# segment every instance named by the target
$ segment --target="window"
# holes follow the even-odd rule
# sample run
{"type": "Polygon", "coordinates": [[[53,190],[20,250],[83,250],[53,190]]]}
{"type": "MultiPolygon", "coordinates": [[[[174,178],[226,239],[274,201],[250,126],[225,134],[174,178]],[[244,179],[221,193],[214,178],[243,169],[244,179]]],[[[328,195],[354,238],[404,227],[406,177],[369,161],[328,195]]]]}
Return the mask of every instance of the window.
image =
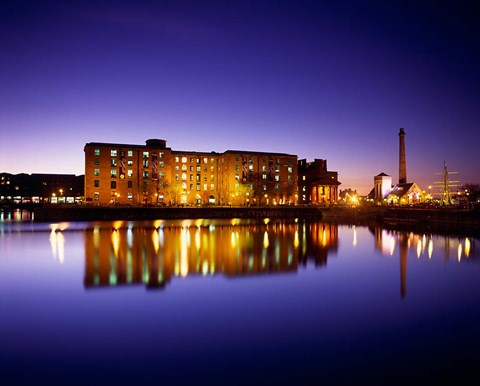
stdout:
{"type": "Polygon", "coordinates": [[[196,161],[197,164],[200,164],[201,161],[200,158],[197,158],[196,161]]]}
{"type": "Polygon", "coordinates": [[[214,189],[214,184],[211,184],[210,186],[210,190],[213,191],[214,189]]]}
{"type": "Polygon", "coordinates": [[[186,163],[187,162],[187,158],[186,157],[182,157],[181,161],[182,163],[186,163]]]}
{"type": "Polygon", "coordinates": [[[293,171],[293,169],[290,165],[287,170],[288,170],[288,173],[292,173],[293,171]]]}
{"type": "Polygon", "coordinates": [[[189,169],[192,173],[194,171],[194,167],[192,166],[190,166],[189,169]]]}
{"type": "Polygon", "coordinates": [[[99,187],[99,180],[94,180],[94,187],[99,187]]]}
{"type": "Polygon", "coordinates": [[[116,158],[112,158],[111,161],[111,165],[112,167],[116,167],[117,166],[117,162],[116,158]]]}
{"type": "Polygon", "coordinates": [[[114,181],[111,181],[111,189],[116,189],[116,181],[112,180],[114,181]]]}
{"type": "Polygon", "coordinates": [[[304,176],[302,176],[302,180],[305,181],[306,177],[304,176]]]}
{"type": "Polygon", "coordinates": [[[160,171],[159,174],[159,178],[161,179],[165,177],[164,171],[160,171]]]}
{"type": "Polygon", "coordinates": [[[201,177],[200,174],[196,174],[196,181],[199,182],[201,181],[201,177]]]}
{"type": "Polygon", "coordinates": [[[265,179],[263,180],[267,179],[267,174],[262,174],[262,179],[265,179]]]}
{"type": "Polygon", "coordinates": [[[248,168],[250,172],[253,172],[253,165],[249,165],[248,168]]]}
{"type": "Polygon", "coordinates": [[[190,190],[193,190],[193,184],[190,184],[190,190]]]}
{"type": "Polygon", "coordinates": [[[127,176],[131,178],[133,175],[133,170],[129,169],[128,171],[127,169],[127,176]]]}
{"type": "Polygon", "coordinates": [[[133,160],[128,160],[127,162],[127,166],[133,166],[133,160]]]}
{"type": "Polygon", "coordinates": [[[208,158],[203,158],[203,162],[204,164],[208,163],[208,158]]]}
{"type": "Polygon", "coordinates": [[[187,174],[186,173],[182,173],[182,181],[186,181],[187,179],[187,174]]]}
{"type": "Polygon", "coordinates": [[[116,178],[117,174],[117,170],[115,169],[111,169],[111,178],[116,178]]]}
{"type": "Polygon", "coordinates": [[[128,150],[127,152],[127,156],[129,157],[133,157],[133,151],[132,150],[128,150]]]}
{"type": "Polygon", "coordinates": [[[204,182],[208,181],[207,180],[207,176],[205,174],[204,176],[204,182]]]}
{"type": "Polygon", "coordinates": [[[149,164],[149,160],[144,158],[143,161],[143,166],[144,168],[148,168],[149,164]]]}
{"type": "Polygon", "coordinates": [[[149,177],[149,172],[147,171],[143,171],[143,177],[144,179],[148,179],[149,177]]]}
{"type": "Polygon", "coordinates": [[[235,170],[238,171],[240,170],[240,166],[238,165],[239,164],[235,165],[235,170]]]}
{"type": "Polygon", "coordinates": [[[178,181],[179,181],[179,174],[175,174],[175,180],[178,181]]]}
{"type": "Polygon", "coordinates": [[[197,166],[196,169],[197,172],[201,172],[201,166],[197,166]]]}
{"type": "Polygon", "coordinates": [[[249,163],[253,163],[254,161],[252,156],[250,156],[249,159],[249,163]]]}
{"type": "Polygon", "coordinates": [[[196,190],[199,191],[201,190],[201,184],[197,183],[199,184],[196,184],[196,190]]]}
{"type": "Polygon", "coordinates": [[[164,158],[164,152],[159,152],[159,158],[164,158]]]}
{"type": "Polygon", "coordinates": [[[279,184],[275,184],[275,189],[279,190],[277,189],[279,189],[279,184]]]}
{"type": "Polygon", "coordinates": [[[210,177],[211,181],[214,181],[214,175],[213,174],[210,176],[211,178],[210,177]]]}
{"type": "Polygon", "coordinates": [[[148,159],[149,157],[149,152],[145,151],[144,153],[143,151],[143,157],[144,159],[148,159]]]}
{"type": "Polygon", "coordinates": [[[193,163],[194,161],[193,157],[190,158],[190,163],[193,163]]]}
{"type": "Polygon", "coordinates": [[[117,157],[117,150],[111,150],[111,157],[117,157]]]}
{"type": "Polygon", "coordinates": [[[94,192],[94,201],[98,201],[99,199],[99,193],[98,192],[94,192]]]}
{"type": "Polygon", "coordinates": [[[98,158],[94,158],[94,165],[99,165],[100,163],[100,159],[98,158]]]}
{"type": "Polygon", "coordinates": [[[187,166],[184,164],[182,164],[182,171],[187,171],[187,166]]]}
{"type": "Polygon", "coordinates": [[[100,154],[100,149],[94,149],[94,154],[95,156],[99,156],[100,154]]]}
{"type": "Polygon", "coordinates": [[[266,172],[267,170],[266,165],[262,165],[262,172],[266,172]]]}
{"type": "Polygon", "coordinates": [[[179,161],[179,157],[175,157],[175,162],[178,163],[179,161]]]}
{"type": "Polygon", "coordinates": [[[159,165],[162,169],[164,166],[164,161],[160,161],[159,164],[159,165]]]}
{"type": "Polygon", "coordinates": [[[193,174],[190,174],[189,177],[190,181],[193,181],[193,174]]]}
{"type": "Polygon", "coordinates": [[[278,181],[276,182],[280,181],[280,176],[279,175],[275,175],[275,181],[278,181]]]}
{"type": "Polygon", "coordinates": [[[94,176],[99,176],[100,174],[100,169],[96,168],[94,170],[94,176]]]}
{"type": "Polygon", "coordinates": [[[235,180],[239,180],[240,178],[238,173],[236,173],[235,176],[235,180]]]}
{"type": "Polygon", "coordinates": [[[265,192],[267,190],[267,186],[264,184],[263,186],[262,184],[262,188],[265,192]]]}
{"type": "Polygon", "coordinates": [[[180,170],[179,165],[175,165],[175,171],[179,171],[180,170]]]}
{"type": "Polygon", "coordinates": [[[203,186],[204,191],[208,190],[208,185],[206,184],[204,184],[204,188],[203,186]]]}
{"type": "Polygon", "coordinates": [[[213,172],[214,172],[215,168],[214,170],[214,166],[211,166],[210,171],[213,172]]]}
{"type": "Polygon", "coordinates": [[[130,188],[130,190],[133,186],[133,182],[130,180],[126,182],[128,183],[127,184],[128,188],[130,188]]]}

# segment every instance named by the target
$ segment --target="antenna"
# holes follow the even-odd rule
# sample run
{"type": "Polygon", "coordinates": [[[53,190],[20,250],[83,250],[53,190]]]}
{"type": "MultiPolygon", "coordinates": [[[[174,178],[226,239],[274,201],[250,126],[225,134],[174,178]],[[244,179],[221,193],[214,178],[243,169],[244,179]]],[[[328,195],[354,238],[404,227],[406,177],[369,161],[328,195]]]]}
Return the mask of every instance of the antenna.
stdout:
{"type": "Polygon", "coordinates": [[[442,203],[445,205],[453,205],[453,200],[451,194],[451,187],[457,187],[461,185],[457,184],[461,181],[457,180],[451,180],[448,175],[457,174],[459,172],[450,172],[448,171],[446,162],[444,160],[444,168],[443,172],[435,173],[435,174],[443,176],[442,181],[438,181],[434,182],[435,187],[442,189],[442,203]]]}

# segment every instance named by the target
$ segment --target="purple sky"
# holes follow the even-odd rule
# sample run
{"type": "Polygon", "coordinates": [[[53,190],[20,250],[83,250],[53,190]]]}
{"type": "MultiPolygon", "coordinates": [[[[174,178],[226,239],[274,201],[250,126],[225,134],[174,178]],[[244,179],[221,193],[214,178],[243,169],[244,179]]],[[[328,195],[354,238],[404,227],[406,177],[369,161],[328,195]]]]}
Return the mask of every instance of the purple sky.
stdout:
{"type": "Polygon", "coordinates": [[[141,144],[148,138],[163,138],[172,149],[222,152],[228,149],[292,153],[306,159],[327,158],[329,170],[338,171],[342,189],[351,187],[365,194],[372,188],[374,175],[384,171],[398,181],[398,130],[404,126],[406,134],[408,180],[426,188],[442,178],[434,173],[442,171],[444,159],[461,183],[480,183],[480,152],[478,146],[480,115],[480,15],[471,2],[453,1],[200,1],[7,1],[0,2],[0,171],[15,173],[84,173],[83,145],[88,142],[107,142],[141,144]]]}

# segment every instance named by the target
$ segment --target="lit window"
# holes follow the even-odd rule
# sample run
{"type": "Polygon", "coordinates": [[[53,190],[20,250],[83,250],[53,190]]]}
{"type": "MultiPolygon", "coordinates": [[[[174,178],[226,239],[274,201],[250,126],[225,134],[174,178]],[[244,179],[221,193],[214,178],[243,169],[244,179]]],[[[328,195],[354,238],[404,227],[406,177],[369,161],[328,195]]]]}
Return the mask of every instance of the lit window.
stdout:
{"type": "Polygon", "coordinates": [[[164,153],[162,152],[159,153],[159,158],[164,158],[164,153]]]}
{"type": "Polygon", "coordinates": [[[236,171],[240,170],[240,166],[238,164],[236,165],[235,166],[235,170],[238,170],[236,171]]]}
{"type": "Polygon", "coordinates": [[[277,189],[279,189],[279,184],[275,184],[275,189],[279,190],[277,189]]]}
{"type": "Polygon", "coordinates": [[[197,164],[201,163],[200,162],[200,158],[197,158],[196,161],[197,164]]]}
{"type": "Polygon", "coordinates": [[[111,157],[117,157],[117,150],[111,150],[111,157]]]}
{"type": "Polygon", "coordinates": [[[94,192],[94,200],[97,201],[99,200],[99,195],[101,195],[97,192],[94,192]]]}
{"type": "Polygon", "coordinates": [[[204,182],[208,181],[207,180],[207,176],[205,174],[204,176],[204,182]]]}
{"type": "Polygon", "coordinates": [[[266,165],[262,165],[262,172],[266,172],[267,168],[266,170],[266,165]]]}
{"type": "Polygon", "coordinates": [[[250,169],[248,170],[252,172],[253,170],[253,165],[249,165],[248,169],[250,169]]]}
{"type": "Polygon", "coordinates": [[[165,175],[163,171],[160,171],[159,173],[159,177],[160,179],[165,177],[165,175]]]}
{"type": "Polygon", "coordinates": [[[99,180],[94,180],[94,187],[99,187],[99,180]]]}
{"type": "Polygon", "coordinates": [[[190,174],[189,177],[190,181],[193,181],[193,174],[190,174]]]}
{"type": "Polygon", "coordinates": [[[185,181],[187,180],[187,174],[186,173],[182,173],[182,180],[185,181]]]}
{"type": "Polygon", "coordinates": [[[143,167],[148,168],[149,164],[149,160],[148,159],[144,159],[143,162],[143,167]]]}
{"type": "Polygon", "coordinates": [[[210,162],[211,160],[211,163],[214,163],[214,158],[211,158],[210,162]]]}
{"type": "Polygon", "coordinates": [[[160,161],[159,164],[159,165],[162,169],[164,166],[164,161],[160,161]]]}
{"type": "Polygon", "coordinates": [[[198,183],[201,179],[201,178],[200,174],[196,174],[196,180],[198,183]]]}
{"type": "Polygon", "coordinates": [[[211,166],[210,171],[213,172],[214,172],[215,168],[214,170],[214,166],[211,166]]]}
{"type": "Polygon", "coordinates": [[[210,186],[210,190],[213,191],[214,189],[214,184],[211,184],[210,186]]]}
{"type": "Polygon", "coordinates": [[[112,158],[111,161],[111,165],[112,167],[116,167],[117,166],[117,162],[116,158],[112,158]]]}
{"type": "Polygon", "coordinates": [[[193,184],[190,184],[189,186],[189,190],[193,190],[193,184]]]}
{"type": "Polygon", "coordinates": [[[143,171],[143,177],[144,179],[148,179],[149,175],[149,172],[147,171],[143,171]]]}
{"type": "Polygon", "coordinates": [[[262,179],[267,179],[267,175],[266,174],[262,174],[262,179]]]}
{"type": "Polygon", "coordinates": [[[238,173],[236,173],[235,176],[235,180],[239,180],[240,178],[238,173]]]}
{"type": "Polygon", "coordinates": [[[133,160],[127,160],[127,166],[133,166],[133,160]]]}
{"type": "Polygon", "coordinates": [[[179,171],[180,170],[179,165],[175,165],[175,171],[179,171]]]}
{"type": "Polygon", "coordinates": [[[306,177],[304,176],[302,176],[302,180],[305,181],[306,177]]]}
{"type": "Polygon", "coordinates": [[[200,184],[196,184],[196,190],[199,191],[201,190],[201,185],[200,184]]]}
{"type": "Polygon", "coordinates": [[[196,169],[197,172],[201,172],[201,166],[197,166],[196,169]]]}
{"type": "Polygon", "coordinates": [[[208,163],[208,158],[203,158],[203,161],[205,164],[208,163]]]}
{"type": "Polygon", "coordinates": [[[175,157],[175,162],[178,163],[179,161],[179,157],[175,157]]]}
{"type": "Polygon", "coordinates": [[[128,177],[132,177],[133,175],[133,170],[129,169],[128,171],[127,169],[127,175],[128,177]]]}
{"type": "Polygon", "coordinates": [[[262,188],[265,192],[267,190],[267,186],[264,184],[263,186],[262,184],[262,188]]]}
{"type": "Polygon", "coordinates": [[[117,174],[117,170],[115,169],[111,169],[111,178],[116,178],[117,174]]]}
{"type": "Polygon", "coordinates": [[[275,181],[278,181],[276,182],[280,181],[280,176],[278,175],[275,176],[275,181]]]}
{"type": "Polygon", "coordinates": [[[96,168],[95,170],[94,168],[94,176],[99,176],[100,174],[100,169],[96,168]]]}
{"type": "Polygon", "coordinates": [[[175,180],[178,181],[179,181],[179,175],[177,174],[175,174],[175,180]]]}
{"type": "Polygon", "coordinates": [[[213,174],[210,176],[211,178],[210,177],[211,181],[214,181],[214,175],[213,174]]]}
{"type": "Polygon", "coordinates": [[[288,168],[288,173],[292,173],[293,171],[293,169],[290,165],[288,168]]]}
{"type": "Polygon", "coordinates": [[[186,157],[182,157],[181,161],[183,162],[181,163],[186,163],[187,162],[187,158],[186,157]]]}
{"type": "Polygon", "coordinates": [[[306,187],[304,185],[302,188],[302,191],[306,191],[306,187]]]}
{"type": "Polygon", "coordinates": [[[148,160],[149,156],[149,152],[143,152],[143,156],[144,160],[146,157],[148,160]]]}
{"type": "Polygon", "coordinates": [[[100,155],[100,149],[94,149],[94,155],[96,155],[96,156],[100,155]]]}
{"type": "Polygon", "coordinates": [[[208,190],[208,185],[206,184],[204,184],[204,188],[203,186],[204,191],[208,190]]]}
{"type": "Polygon", "coordinates": [[[128,150],[127,152],[127,156],[129,157],[133,157],[133,151],[132,150],[128,150]]]}

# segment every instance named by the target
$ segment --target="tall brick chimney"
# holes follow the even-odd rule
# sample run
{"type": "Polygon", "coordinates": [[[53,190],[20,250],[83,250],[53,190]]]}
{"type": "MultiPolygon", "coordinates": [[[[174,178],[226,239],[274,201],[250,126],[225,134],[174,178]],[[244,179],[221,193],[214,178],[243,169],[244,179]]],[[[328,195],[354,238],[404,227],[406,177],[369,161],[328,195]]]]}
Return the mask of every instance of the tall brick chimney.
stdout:
{"type": "Polygon", "coordinates": [[[399,137],[399,184],[406,183],[407,181],[406,157],[405,144],[405,132],[403,128],[400,128],[399,137]]]}

